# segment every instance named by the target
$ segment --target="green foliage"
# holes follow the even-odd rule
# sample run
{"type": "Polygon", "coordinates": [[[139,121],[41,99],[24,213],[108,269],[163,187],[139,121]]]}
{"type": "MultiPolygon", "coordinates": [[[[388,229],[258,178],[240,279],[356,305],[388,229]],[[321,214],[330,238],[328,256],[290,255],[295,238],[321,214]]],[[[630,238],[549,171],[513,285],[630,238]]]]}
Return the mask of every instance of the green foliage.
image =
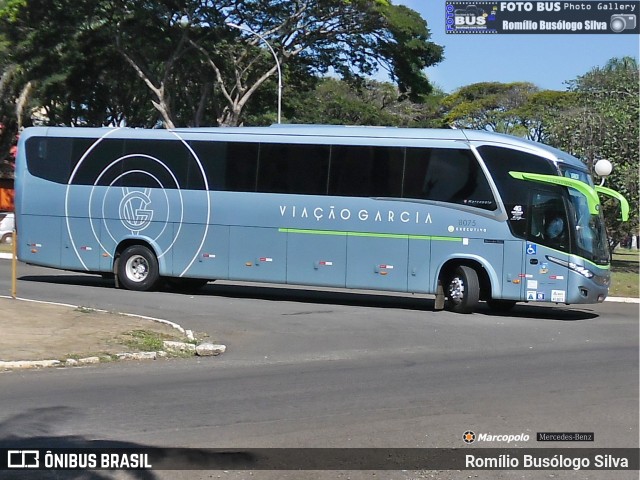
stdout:
{"type": "Polygon", "coordinates": [[[440,99],[445,95],[437,90],[427,96],[422,95],[420,104],[402,98],[397,87],[389,83],[384,83],[370,80],[356,83],[343,81],[332,78],[324,78],[313,91],[307,91],[300,95],[289,96],[288,105],[289,117],[293,123],[396,126],[411,127],[424,127],[431,126],[437,122],[437,111],[440,99]]]}
{"type": "Polygon", "coordinates": [[[514,109],[513,113],[514,117],[517,117],[526,131],[526,137],[532,140],[548,144],[550,132],[549,131],[556,118],[564,112],[572,104],[574,96],[573,92],[565,92],[548,90],[532,92],[524,103],[514,109]]]}
{"type": "Polygon", "coordinates": [[[533,84],[526,82],[503,83],[497,82],[481,82],[461,88],[444,99],[442,103],[444,124],[451,127],[477,129],[524,136],[529,136],[529,128],[526,117],[522,116],[521,110],[527,103],[533,95],[538,93],[539,89],[533,84]]]}
{"type": "Polygon", "coordinates": [[[638,149],[640,108],[638,101],[640,94],[638,64],[633,58],[613,58],[603,67],[598,67],[570,82],[571,101],[551,124],[549,142],[554,145],[583,159],[592,172],[595,161],[602,158],[610,160],[614,166],[613,173],[606,180],[606,185],[623,194],[630,203],[631,211],[629,222],[623,223],[620,219],[619,207],[617,201],[603,198],[607,228],[612,247],[629,234],[637,232],[639,199],[638,191],[639,153],[638,149]]]}
{"type": "Polygon", "coordinates": [[[424,72],[425,68],[440,62],[443,57],[443,48],[428,41],[430,37],[429,29],[418,13],[404,6],[394,6],[389,4],[380,6],[377,10],[383,15],[386,33],[380,37],[378,50],[381,54],[379,60],[386,64],[391,78],[396,83],[403,98],[408,98],[415,102],[419,102],[422,97],[432,92],[432,87],[424,72]]]}
{"type": "MultiPolygon", "coordinates": [[[[101,2],[79,2],[68,0],[31,0],[8,16],[5,11],[0,14],[0,26],[12,47],[5,60],[5,64],[19,65],[19,75],[15,76],[13,83],[21,92],[28,83],[32,86],[31,97],[26,99],[26,111],[38,111],[35,120],[46,124],[63,125],[96,125],[117,124],[122,121],[124,108],[133,124],[147,116],[151,109],[146,92],[137,88],[137,78],[124,64],[113,44],[113,37],[101,2]]],[[[29,125],[29,114],[24,124],[29,125]]]]}
{"type": "Polygon", "coordinates": [[[6,18],[8,21],[12,22],[16,21],[18,16],[20,12],[27,4],[27,0],[0,0],[0,17],[6,18]]]}
{"type": "Polygon", "coordinates": [[[429,42],[430,34],[423,19],[414,11],[386,0],[311,0],[303,2],[284,0],[227,0],[215,2],[162,0],[152,1],[123,0],[0,0],[0,62],[2,66],[19,65],[21,75],[13,80],[20,92],[28,83],[32,88],[27,111],[39,110],[41,122],[49,124],[80,125],[126,124],[133,126],[153,126],[160,122],[167,126],[234,125],[242,123],[245,116],[259,123],[274,119],[276,66],[268,42],[282,66],[286,86],[305,83],[303,79],[333,70],[346,79],[360,79],[384,67],[396,83],[401,94],[415,100],[429,93],[432,88],[422,70],[442,59],[442,48],[429,42]],[[231,27],[230,23],[242,26],[241,30],[231,27]]]}

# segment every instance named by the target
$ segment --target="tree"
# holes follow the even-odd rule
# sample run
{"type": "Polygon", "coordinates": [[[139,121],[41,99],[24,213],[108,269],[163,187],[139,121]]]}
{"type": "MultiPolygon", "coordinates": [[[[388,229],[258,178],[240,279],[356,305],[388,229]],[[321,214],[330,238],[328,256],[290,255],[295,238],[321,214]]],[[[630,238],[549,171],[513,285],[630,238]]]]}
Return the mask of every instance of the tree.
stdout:
{"type": "Polygon", "coordinates": [[[215,11],[198,11],[189,15],[191,25],[199,28],[198,37],[189,41],[203,55],[214,74],[215,89],[223,99],[217,120],[219,124],[238,124],[245,106],[260,86],[276,73],[277,66],[263,45],[266,41],[273,48],[280,63],[286,67],[297,59],[297,70],[306,75],[325,74],[331,68],[344,79],[352,79],[373,73],[381,67],[387,70],[402,94],[414,99],[431,92],[431,86],[423,72],[424,68],[442,60],[442,48],[428,41],[430,35],[425,23],[417,13],[403,6],[395,6],[386,0],[322,0],[289,1],[281,0],[254,0],[250,1],[231,1],[224,5],[218,5],[215,11]],[[209,41],[211,15],[224,24],[232,23],[243,26],[244,32],[235,28],[218,31],[215,44],[209,41]],[[207,33],[203,33],[203,24],[207,33]]]}
{"type": "Polygon", "coordinates": [[[484,130],[523,136],[528,136],[532,133],[526,121],[521,116],[521,108],[540,90],[534,85],[527,82],[502,83],[498,82],[482,82],[463,87],[447,97],[442,101],[443,113],[443,121],[445,125],[457,128],[466,128],[484,130]]]}
{"type": "Polygon", "coordinates": [[[556,119],[560,116],[572,105],[574,93],[550,90],[542,90],[530,94],[526,100],[525,103],[515,108],[513,112],[514,118],[518,118],[521,126],[523,127],[527,137],[531,140],[543,143],[547,143],[550,135],[550,128],[555,123],[556,119]]]}
{"type": "Polygon", "coordinates": [[[288,85],[299,83],[298,78],[324,74],[331,69],[343,78],[359,78],[385,68],[402,95],[415,100],[430,92],[431,86],[422,69],[442,60],[442,47],[429,42],[430,34],[425,22],[416,12],[385,0],[228,0],[214,2],[199,0],[0,0],[0,26],[14,46],[12,61],[21,67],[23,84],[32,81],[34,102],[44,108],[51,124],[123,122],[132,125],[147,125],[159,118],[164,126],[213,124],[240,125],[250,100],[262,95],[265,100],[276,92],[274,80],[276,64],[265,42],[274,49],[288,85]],[[244,30],[231,27],[229,23],[240,25],[244,30]]]}
{"type": "Polygon", "coordinates": [[[592,173],[595,162],[602,158],[610,160],[614,165],[613,173],[606,180],[607,186],[621,192],[630,203],[631,211],[630,220],[627,224],[620,221],[619,207],[615,200],[604,200],[604,206],[608,232],[612,248],[629,234],[638,232],[638,187],[639,155],[638,148],[640,107],[638,103],[640,92],[639,73],[637,61],[629,57],[611,59],[604,67],[598,67],[568,83],[573,100],[570,106],[551,126],[550,143],[583,159],[592,173]]]}
{"type": "Polygon", "coordinates": [[[100,2],[77,2],[69,0],[12,0],[0,5],[0,26],[10,47],[6,62],[17,67],[18,75],[14,75],[13,82],[22,92],[27,85],[31,85],[30,98],[25,98],[25,110],[36,110],[43,121],[50,124],[79,125],[117,125],[124,121],[125,113],[128,121],[134,124],[146,123],[151,109],[148,100],[148,93],[137,87],[138,79],[123,63],[121,55],[114,47],[111,33],[100,2]]]}
{"type": "Polygon", "coordinates": [[[289,118],[295,123],[365,125],[396,126],[412,127],[421,126],[429,126],[436,120],[439,101],[445,94],[436,89],[430,95],[422,97],[417,103],[403,97],[396,86],[390,83],[367,80],[360,82],[349,82],[332,78],[326,78],[321,80],[315,89],[301,94],[290,95],[287,103],[290,110],[289,118]]]}
{"type": "Polygon", "coordinates": [[[19,68],[9,60],[10,44],[7,40],[4,32],[0,29],[0,178],[13,176],[14,160],[10,153],[14,142],[17,129],[16,108],[16,102],[19,97],[20,93],[17,88],[17,83],[15,79],[19,74],[19,68]]]}

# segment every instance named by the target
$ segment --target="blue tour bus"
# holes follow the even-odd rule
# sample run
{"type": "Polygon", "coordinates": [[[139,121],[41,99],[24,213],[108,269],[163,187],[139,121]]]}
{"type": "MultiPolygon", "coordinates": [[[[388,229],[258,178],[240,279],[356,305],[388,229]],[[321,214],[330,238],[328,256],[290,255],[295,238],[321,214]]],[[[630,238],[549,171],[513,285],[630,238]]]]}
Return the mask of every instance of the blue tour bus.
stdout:
{"type": "Polygon", "coordinates": [[[628,205],[619,193],[594,185],[584,163],[562,151],[518,138],[478,131],[318,126],[277,126],[164,130],[43,127],[28,128],[21,135],[16,168],[16,205],[19,259],[27,263],[68,270],[115,276],[116,286],[134,290],[151,290],[163,283],[178,288],[197,288],[212,280],[221,279],[436,294],[436,309],[445,304],[454,312],[469,313],[483,299],[494,309],[508,309],[518,302],[601,303],[607,295],[610,277],[607,241],[597,191],[620,199],[623,216],[628,215],[628,205]]]}

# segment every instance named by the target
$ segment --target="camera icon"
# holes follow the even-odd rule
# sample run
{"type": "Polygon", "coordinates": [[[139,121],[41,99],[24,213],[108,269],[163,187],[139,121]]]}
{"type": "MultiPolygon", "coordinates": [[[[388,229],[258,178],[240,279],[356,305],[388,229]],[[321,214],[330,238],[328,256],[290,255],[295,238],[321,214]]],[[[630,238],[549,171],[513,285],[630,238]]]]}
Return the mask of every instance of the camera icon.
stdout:
{"type": "Polygon", "coordinates": [[[635,29],[637,20],[635,14],[615,14],[611,16],[610,26],[612,31],[616,33],[622,32],[628,29],[635,29]]]}

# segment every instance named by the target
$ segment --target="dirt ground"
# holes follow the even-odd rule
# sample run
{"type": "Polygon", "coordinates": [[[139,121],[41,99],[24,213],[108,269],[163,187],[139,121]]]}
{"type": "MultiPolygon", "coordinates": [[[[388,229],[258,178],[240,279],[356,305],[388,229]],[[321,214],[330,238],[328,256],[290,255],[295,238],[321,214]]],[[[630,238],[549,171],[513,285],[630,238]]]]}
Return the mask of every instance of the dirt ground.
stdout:
{"type": "Polygon", "coordinates": [[[170,326],[147,319],[86,309],[6,298],[0,298],[0,361],[64,360],[70,358],[82,358],[91,356],[110,355],[141,350],[126,344],[132,337],[131,332],[138,331],[149,332],[148,336],[169,340],[186,341],[185,336],[178,330],[170,326]]]}

